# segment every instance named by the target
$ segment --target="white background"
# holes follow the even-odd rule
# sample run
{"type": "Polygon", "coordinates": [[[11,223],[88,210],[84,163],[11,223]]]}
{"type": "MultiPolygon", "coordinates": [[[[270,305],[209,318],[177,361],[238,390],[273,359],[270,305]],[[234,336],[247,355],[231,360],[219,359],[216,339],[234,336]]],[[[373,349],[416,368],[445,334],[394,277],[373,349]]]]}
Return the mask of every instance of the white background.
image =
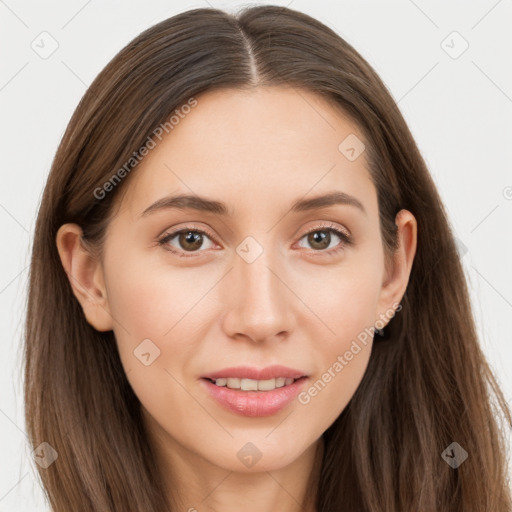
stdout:
{"type": "MultiPolygon", "coordinates": [[[[512,0],[467,2],[459,1],[314,1],[288,0],[274,3],[306,12],[334,29],[368,60],[389,88],[410,127],[445,202],[455,234],[467,249],[462,259],[472,293],[472,300],[484,350],[509,402],[512,395],[512,156],[512,58],[512,0]],[[451,33],[456,30],[470,45],[458,58],[451,58],[463,48],[463,40],[451,33]]],[[[21,351],[29,254],[37,209],[55,150],[74,109],[94,77],[127,42],[148,27],[179,12],[192,8],[213,6],[233,11],[243,3],[215,1],[125,1],[73,0],[48,2],[0,0],[0,131],[2,150],[0,193],[0,331],[0,438],[1,446],[0,485],[0,511],[45,511],[47,507],[36,479],[24,431],[21,367],[21,351]],[[43,30],[58,42],[57,50],[44,60],[30,46],[41,44],[43,30]]]]}

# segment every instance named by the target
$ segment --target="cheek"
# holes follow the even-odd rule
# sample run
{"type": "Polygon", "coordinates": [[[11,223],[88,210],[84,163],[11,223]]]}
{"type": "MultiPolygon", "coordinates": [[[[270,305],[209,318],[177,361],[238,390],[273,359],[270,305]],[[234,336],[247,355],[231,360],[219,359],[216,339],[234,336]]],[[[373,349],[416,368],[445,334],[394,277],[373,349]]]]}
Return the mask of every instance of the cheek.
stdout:
{"type": "Polygon", "coordinates": [[[356,259],[355,254],[337,267],[325,268],[302,269],[295,275],[291,285],[305,305],[310,314],[300,317],[303,323],[300,327],[307,332],[314,328],[316,332],[315,340],[325,340],[325,345],[323,353],[330,353],[334,347],[339,350],[345,350],[344,345],[366,328],[373,326],[378,317],[377,311],[381,289],[382,275],[380,271],[381,265],[374,257],[367,257],[359,252],[356,259]]]}
{"type": "Polygon", "coordinates": [[[298,401],[311,415],[322,419],[322,430],[327,429],[336,419],[349,403],[363,379],[371,353],[373,341],[373,331],[365,325],[365,314],[359,316],[343,317],[346,321],[343,325],[339,324],[339,331],[337,336],[330,341],[326,340],[316,348],[320,359],[316,365],[318,372],[314,375],[309,384],[298,396],[298,401]]]}
{"type": "Polygon", "coordinates": [[[161,262],[156,262],[142,253],[127,256],[121,261],[106,263],[106,281],[110,311],[116,324],[115,332],[125,339],[128,331],[133,342],[153,337],[160,339],[174,331],[179,330],[181,321],[186,319],[188,313],[203,299],[212,285],[211,271],[204,267],[186,268],[174,268],[161,262]]]}
{"type": "Polygon", "coordinates": [[[114,321],[114,331],[120,358],[129,382],[142,403],[153,409],[163,403],[168,407],[174,403],[174,410],[185,409],[190,398],[179,384],[184,382],[184,375],[190,374],[198,349],[197,344],[203,337],[201,331],[204,318],[212,316],[208,306],[211,297],[205,297],[212,285],[212,274],[199,267],[187,269],[173,269],[154,264],[148,258],[127,252],[123,260],[106,261],[105,268],[106,282],[110,310],[114,321]]]}
{"type": "Polygon", "coordinates": [[[313,411],[318,411],[324,419],[326,428],[333,422],[346,406],[356,391],[365,373],[371,353],[374,332],[372,328],[378,317],[377,313],[380,285],[379,265],[373,262],[367,266],[362,258],[355,267],[339,269],[330,276],[321,292],[311,293],[311,281],[303,290],[304,299],[321,321],[315,321],[316,336],[309,326],[310,337],[315,340],[314,355],[316,359],[315,367],[318,372],[310,384],[298,398],[299,403],[313,411]]]}

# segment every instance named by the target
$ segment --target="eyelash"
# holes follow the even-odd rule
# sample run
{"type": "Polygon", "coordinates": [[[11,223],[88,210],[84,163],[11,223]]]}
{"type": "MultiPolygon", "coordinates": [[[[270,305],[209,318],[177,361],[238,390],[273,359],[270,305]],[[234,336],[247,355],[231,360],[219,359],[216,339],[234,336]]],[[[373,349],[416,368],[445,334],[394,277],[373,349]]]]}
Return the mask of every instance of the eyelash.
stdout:
{"type": "MultiPolygon", "coordinates": [[[[328,250],[312,250],[314,256],[325,255],[325,254],[334,255],[348,246],[350,246],[353,242],[350,236],[332,224],[323,224],[303,234],[299,240],[301,240],[308,235],[316,232],[327,231],[335,234],[343,241],[335,247],[328,250]]],[[[214,241],[215,237],[211,233],[206,230],[190,227],[186,227],[176,231],[164,234],[158,241],[159,246],[165,246],[168,242],[181,233],[188,232],[199,233],[206,236],[214,241]]],[[[199,251],[192,252],[188,254],[179,251],[169,246],[163,248],[181,257],[195,257],[199,251]]]]}

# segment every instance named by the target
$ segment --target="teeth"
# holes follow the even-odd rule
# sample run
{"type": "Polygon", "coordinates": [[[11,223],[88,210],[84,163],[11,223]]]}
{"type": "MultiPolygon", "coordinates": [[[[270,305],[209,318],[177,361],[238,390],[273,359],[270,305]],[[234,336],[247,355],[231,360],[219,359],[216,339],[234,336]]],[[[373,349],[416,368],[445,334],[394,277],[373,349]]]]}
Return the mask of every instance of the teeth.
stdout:
{"type": "Polygon", "coordinates": [[[250,379],[247,379],[243,378],[245,379],[240,379],[240,389],[245,391],[254,390],[258,391],[258,381],[250,379]]]}
{"type": "Polygon", "coordinates": [[[296,379],[280,377],[266,380],[258,380],[243,378],[244,379],[234,378],[219,378],[215,380],[215,384],[222,387],[226,386],[231,389],[240,389],[244,391],[254,391],[258,390],[263,391],[268,391],[292,384],[296,379]]]}
{"type": "Polygon", "coordinates": [[[253,381],[258,384],[257,385],[257,389],[259,390],[266,391],[276,389],[276,380],[277,379],[273,378],[268,380],[253,381]]]}
{"type": "Polygon", "coordinates": [[[285,385],[286,379],[287,378],[283,378],[279,377],[281,378],[276,378],[276,387],[281,387],[285,385]]]}
{"type": "Polygon", "coordinates": [[[235,378],[228,378],[227,381],[227,387],[231,388],[232,389],[240,389],[241,387],[241,379],[235,378]]]}

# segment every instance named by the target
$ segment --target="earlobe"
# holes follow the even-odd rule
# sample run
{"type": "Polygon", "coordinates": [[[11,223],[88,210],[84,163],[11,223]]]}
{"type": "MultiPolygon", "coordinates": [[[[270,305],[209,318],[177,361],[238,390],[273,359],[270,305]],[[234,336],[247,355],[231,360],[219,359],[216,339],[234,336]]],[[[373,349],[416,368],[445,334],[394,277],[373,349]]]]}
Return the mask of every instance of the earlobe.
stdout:
{"type": "Polygon", "coordinates": [[[82,238],[83,232],[79,225],[70,223],[60,226],[56,236],[56,242],[61,262],[69,280],[73,293],[81,305],[87,322],[99,331],[108,331],[113,329],[112,318],[110,312],[103,275],[103,269],[100,261],[84,244],[82,238]]]}
{"type": "Polygon", "coordinates": [[[416,251],[417,243],[417,222],[413,214],[407,210],[402,209],[398,213],[395,219],[395,223],[398,229],[398,248],[392,257],[392,261],[388,269],[385,273],[385,278],[382,286],[381,295],[379,301],[379,309],[385,311],[394,309],[393,304],[400,304],[407,287],[416,251]]]}

